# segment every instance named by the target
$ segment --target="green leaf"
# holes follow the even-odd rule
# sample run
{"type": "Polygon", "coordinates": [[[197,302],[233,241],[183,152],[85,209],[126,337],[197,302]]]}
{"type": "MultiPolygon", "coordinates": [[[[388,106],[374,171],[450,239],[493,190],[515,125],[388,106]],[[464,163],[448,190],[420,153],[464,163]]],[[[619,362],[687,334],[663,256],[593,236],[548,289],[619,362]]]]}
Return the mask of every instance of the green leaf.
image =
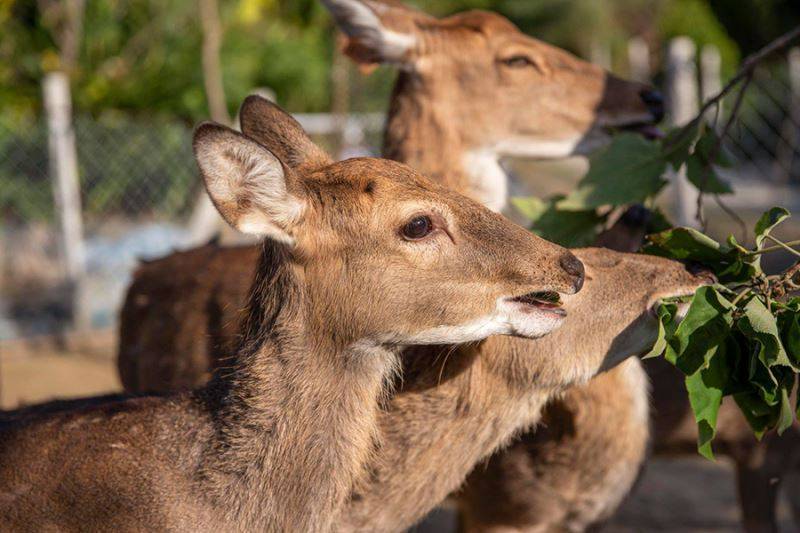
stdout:
{"type": "Polygon", "coordinates": [[[774,408],[766,404],[756,392],[744,392],[733,395],[734,399],[747,420],[757,439],[761,439],[766,431],[773,426],[777,417],[774,408]]]}
{"type": "Polygon", "coordinates": [[[698,427],[698,449],[699,453],[709,459],[714,459],[711,444],[716,432],[717,416],[729,375],[725,353],[725,343],[721,343],[713,352],[705,366],[686,378],[685,383],[693,413],[698,427]]]}
{"type": "Polygon", "coordinates": [[[790,396],[792,387],[781,387],[781,398],[779,418],[777,427],[777,431],[779,435],[792,426],[795,420],[794,413],[791,405],[790,396]]]}
{"type": "Polygon", "coordinates": [[[647,253],[680,260],[694,260],[712,266],[720,264],[727,264],[728,256],[717,241],[692,228],[680,227],[647,236],[648,243],[644,249],[647,253]]]}
{"type": "Polygon", "coordinates": [[[534,222],[540,218],[549,207],[547,202],[535,196],[529,197],[512,197],[510,201],[513,206],[524,216],[532,222],[534,222]]]}
{"type": "Polygon", "coordinates": [[[721,178],[718,173],[715,166],[708,163],[701,155],[696,152],[689,157],[686,162],[688,179],[699,191],[716,194],[731,194],[733,190],[730,185],[721,178]]]}
{"type": "Polygon", "coordinates": [[[676,330],[673,338],[668,341],[669,347],[675,354],[675,365],[688,376],[692,375],[705,365],[717,350],[718,346],[723,343],[730,332],[733,321],[733,306],[711,286],[704,286],[697,290],[685,317],[676,330]]]}
{"type": "Polygon", "coordinates": [[[728,168],[732,167],[734,163],[727,152],[725,151],[724,146],[720,147],[715,155],[713,152],[720,143],[720,139],[716,131],[712,128],[706,126],[694,147],[693,153],[697,155],[705,163],[710,161],[713,155],[714,159],[712,163],[716,166],[721,167],[728,168]]]}
{"type": "Polygon", "coordinates": [[[672,129],[662,140],[662,150],[667,160],[673,167],[675,171],[678,171],[686,161],[690,154],[692,148],[696,142],[699,134],[702,121],[692,122],[681,128],[672,129]]]}
{"type": "Polygon", "coordinates": [[[567,211],[561,210],[556,207],[558,201],[563,197],[558,196],[548,201],[543,201],[537,198],[526,198],[512,199],[513,205],[532,221],[531,230],[538,235],[548,240],[567,247],[577,247],[589,245],[593,242],[605,218],[598,215],[595,210],[577,211],[567,211]]]}
{"type": "Polygon", "coordinates": [[[758,248],[761,248],[767,235],[778,225],[790,216],[789,212],[785,208],[777,207],[773,207],[762,215],[756,224],[755,229],[756,244],[758,248]]]}
{"type": "Polygon", "coordinates": [[[795,310],[790,307],[789,307],[778,315],[778,326],[781,336],[781,341],[786,351],[788,356],[795,366],[800,365],[800,310],[795,310]]]}
{"type": "Polygon", "coordinates": [[[748,250],[738,245],[732,237],[729,238],[729,244],[723,245],[695,229],[682,227],[647,236],[648,243],[643,247],[643,252],[674,259],[695,261],[713,269],[721,283],[732,283],[748,281],[760,272],[757,266],[753,264],[753,259],[747,256],[748,250]]]}
{"type": "Polygon", "coordinates": [[[556,205],[561,210],[586,210],[608,205],[624,205],[643,201],[659,192],[667,182],[662,177],[668,163],[662,156],[659,145],[636,134],[626,133],[616,136],[610,145],[590,156],[590,170],[575,189],[556,205]]]}
{"type": "Polygon", "coordinates": [[[678,307],[676,303],[664,301],[659,305],[657,310],[658,330],[657,339],[652,348],[648,353],[643,356],[643,359],[653,358],[664,354],[668,346],[667,339],[673,336],[676,328],[675,317],[677,313],[678,307]]]}
{"type": "Polygon", "coordinates": [[[776,365],[789,367],[796,371],[800,370],[789,358],[781,341],[776,318],[767,308],[759,297],[752,297],[743,308],[743,314],[737,322],[738,329],[748,338],[757,343],[756,354],[760,361],[768,367],[776,365]]]}

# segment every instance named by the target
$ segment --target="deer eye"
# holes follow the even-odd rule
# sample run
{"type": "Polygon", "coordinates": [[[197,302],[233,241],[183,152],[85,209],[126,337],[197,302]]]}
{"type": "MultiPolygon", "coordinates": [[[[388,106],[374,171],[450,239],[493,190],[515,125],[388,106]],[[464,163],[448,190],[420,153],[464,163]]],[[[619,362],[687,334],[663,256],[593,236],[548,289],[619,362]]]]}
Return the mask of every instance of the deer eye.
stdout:
{"type": "Polygon", "coordinates": [[[522,68],[535,65],[527,56],[521,55],[517,55],[501,60],[501,63],[511,68],[522,68]]]}
{"type": "Polygon", "coordinates": [[[418,240],[423,238],[430,234],[433,230],[434,226],[429,216],[420,215],[413,218],[402,227],[401,232],[403,237],[408,240],[418,240]]]}

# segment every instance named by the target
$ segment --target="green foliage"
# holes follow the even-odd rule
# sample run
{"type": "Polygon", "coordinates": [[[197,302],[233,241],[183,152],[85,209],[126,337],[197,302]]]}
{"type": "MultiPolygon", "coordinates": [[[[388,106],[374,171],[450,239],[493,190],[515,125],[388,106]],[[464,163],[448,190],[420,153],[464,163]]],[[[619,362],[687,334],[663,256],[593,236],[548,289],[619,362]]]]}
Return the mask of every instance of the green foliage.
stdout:
{"type": "MultiPolygon", "coordinates": [[[[720,139],[714,130],[701,121],[696,121],[681,129],[674,130],[662,140],[649,140],[632,133],[623,133],[615,136],[609,145],[590,156],[590,169],[572,192],[565,197],[557,196],[546,201],[536,198],[512,198],[512,204],[531,220],[533,230],[544,237],[566,246],[583,245],[592,242],[592,231],[596,234],[601,230],[610,210],[627,208],[630,204],[648,202],[656,196],[668,182],[663,175],[670,168],[677,170],[685,166],[690,182],[703,192],[719,194],[732,193],[731,187],[719,176],[719,168],[732,164],[721,148],[720,139]]],[[[698,236],[680,230],[669,237],[689,242],[698,236]]],[[[731,265],[733,275],[739,272],[736,265],[731,265]]],[[[726,249],[716,251],[724,256],[726,249]]]]}
{"type": "Polygon", "coordinates": [[[565,211],[584,210],[610,205],[641,202],[658,193],[667,182],[661,177],[666,168],[666,161],[662,156],[660,147],[657,143],[649,141],[638,135],[630,133],[624,133],[617,136],[611,144],[592,155],[590,159],[590,169],[573,192],[557,203],[557,207],[565,211]]]}
{"type": "Polygon", "coordinates": [[[796,415],[790,401],[800,367],[800,298],[787,299],[784,294],[797,284],[798,269],[791,269],[782,275],[766,276],[761,269],[759,257],[772,249],[764,246],[773,229],[790,215],[784,208],[773,208],[764,214],[755,226],[756,248],[748,250],[729,238],[727,243],[720,243],[694,230],[678,228],[650,236],[645,251],[663,256],[700,263],[715,273],[722,285],[700,288],[692,299],[685,317],[676,328],[677,302],[668,301],[659,307],[659,337],[649,357],[661,353],[686,375],[686,387],[699,431],[698,450],[706,457],[713,457],[711,445],[716,429],[717,414],[723,396],[732,395],[758,437],[774,428],[780,433],[792,425],[796,415]]]}
{"type": "Polygon", "coordinates": [[[586,246],[592,243],[603,224],[604,218],[598,215],[595,210],[575,210],[565,211],[556,206],[563,197],[557,196],[546,202],[534,197],[512,199],[513,205],[532,222],[531,231],[548,240],[560,243],[565,246],[576,247],[586,246]]]}
{"type": "Polygon", "coordinates": [[[688,36],[693,40],[699,49],[705,45],[714,45],[719,49],[722,61],[723,75],[727,77],[734,73],[740,58],[740,54],[738,46],[730,37],[725,27],[719,22],[717,15],[706,0],[673,0],[668,2],[664,2],[658,22],[658,31],[661,38],[665,41],[678,36],[688,36]]]}
{"type": "MultiPolygon", "coordinates": [[[[202,78],[201,44],[202,38],[196,0],[93,0],[86,5],[79,59],[72,74],[76,110],[97,116],[110,109],[131,113],[167,115],[192,122],[208,116],[202,78]]],[[[267,86],[275,90],[281,103],[295,111],[317,111],[327,109],[330,101],[330,60],[334,46],[334,30],[329,16],[318,0],[220,0],[223,35],[222,57],[224,84],[231,114],[235,112],[243,96],[253,88],[267,86]]],[[[710,1],[618,0],[609,3],[592,0],[443,0],[436,3],[408,0],[412,4],[439,17],[473,8],[499,11],[521,27],[523,31],[588,58],[595,43],[609,43],[623,71],[626,40],[634,35],[650,35],[659,40],[679,31],[722,47],[726,62],[736,54],[727,52],[730,42],[707,5],[710,1]]],[[[49,70],[60,68],[58,31],[52,17],[43,15],[42,5],[57,6],[61,3],[32,0],[7,0],[0,3],[0,99],[5,107],[39,111],[42,77],[49,70]]],[[[371,110],[384,109],[393,69],[384,69],[379,76],[361,82],[355,74],[354,106],[371,110]]],[[[746,24],[736,23],[738,35],[747,32],[746,24]]],[[[725,15],[743,10],[736,6],[728,6],[725,15]]],[[[763,3],[767,0],[749,0],[748,4],[763,3]]],[[[769,0],[770,6],[782,0],[769,0]]]]}

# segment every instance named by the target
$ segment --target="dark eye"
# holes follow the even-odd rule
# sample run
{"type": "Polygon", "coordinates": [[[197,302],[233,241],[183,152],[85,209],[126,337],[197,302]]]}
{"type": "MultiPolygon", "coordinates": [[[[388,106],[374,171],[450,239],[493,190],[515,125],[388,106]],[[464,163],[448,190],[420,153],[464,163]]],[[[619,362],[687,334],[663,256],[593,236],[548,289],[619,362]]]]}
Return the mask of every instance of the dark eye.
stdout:
{"type": "Polygon", "coordinates": [[[522,68],[532,66],[533,62],[527,57],[522,55],[514,56],[509,58],[501,60],[504,65],[513,68],[522,68]]]}
{"type": "Polygon", "coordinates": [[[409,240],[418,240],[423,238],[430,234],[433,230],[433,225],[429,216],[416,216],[405,224],[402,229],[402,233],[403,237],[409,240]]]}

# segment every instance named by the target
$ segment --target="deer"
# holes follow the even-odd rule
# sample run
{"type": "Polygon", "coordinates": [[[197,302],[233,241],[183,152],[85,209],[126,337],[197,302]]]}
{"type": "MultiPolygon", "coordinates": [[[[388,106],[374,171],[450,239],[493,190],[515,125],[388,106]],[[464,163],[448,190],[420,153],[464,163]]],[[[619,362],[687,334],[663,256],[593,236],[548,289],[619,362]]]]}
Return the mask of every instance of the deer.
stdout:
{"type": "Polygon", "coordinates": [[[218,373],[207,386],[188,393],[128,400],[36,418],[24,417],[4,426],[0,438],[3,461],[0,465],[0,521],[4,530],[24,530],[32,524],[48,529],[327,531],[360,475],[375,443],[379,401],[396,369],[401,347],[428,344],[478,342],[493,334],[537,338],[558,329],[567,316],[559,300],[580,290],[584,280],[583,266],[570,252],[538,237],[470,199],[437,185],[402,163],[367,157],[334,163],[284,110],[263,102],[269,112],[258,133],[271,146],[215,123],[204,123],[195,130],[193,148],[207,192],[223,218],[237,230],[263,238],[243,326],[244,334],[227,371],[218,373]]]}
{"type": "MultiPolygon", "coordinates": [[[[507,205],[508,178],[499,161],[506,155],[551,158],[585,153],[605,142],[614,129],[645,131],[664,114],[659,94],[649,86],[621,80],[560,50],[524,35],[502,16],[484,12],[470,12],[439,20],[399,4],[352,1],[326,3],[348,39],[346,53],[361,64],[383,63],[398,66],[400,73],[393,92],[385,135],[384,155],[426,170],[429,176],[499,211],[507,205]],[[415,42],[412,49],[393,49],[390,42],[415,42]]],[[[186,389],[205,383],[215,369],[226,366],[223,357],[237,341],[242,306],[256,256],[254,247],[224,248],[212,244],[142,265],[137,271],[122,310],[118,364],[122,381],[129,392],[157,392],[186,389]]],[[[609,434],[590,446],[609,450],[608,455],[631,481],[644,459],[648,435],[647,424],[641,424],[641,406],[648,404],[645,380],[636,377],[637,370],[612,369],[605,380],[583,386],[582,398],[598,388],[596,396],[605,399],[610,393],[636,388],[636,402],[607,408],[609,424],[629,415],[638,424],[627,424],[631,433],[624,438],[609,434]]],[[[619,477],[605,475],[614,468],[607,464],[593,478],[595,493],[612,493],[602,513],[609,514],[620,498],[619,477]]],[[[597,463],[571,464],[571,471],[597,469],[597,463]]],[[[580,513],[593,522],[598,511],[593,508],[580,513]]],[[[552,515],[579,514],[573,511],[553,510],[552,515]]],[[[636,360],[627,360],[625,366],[639,366],[636,360]]],[[[571,506],[573,500],[563,499],[561,506],[571,506]]],[[[596,410],[606,411],[601,403],[596,410]]]]}

